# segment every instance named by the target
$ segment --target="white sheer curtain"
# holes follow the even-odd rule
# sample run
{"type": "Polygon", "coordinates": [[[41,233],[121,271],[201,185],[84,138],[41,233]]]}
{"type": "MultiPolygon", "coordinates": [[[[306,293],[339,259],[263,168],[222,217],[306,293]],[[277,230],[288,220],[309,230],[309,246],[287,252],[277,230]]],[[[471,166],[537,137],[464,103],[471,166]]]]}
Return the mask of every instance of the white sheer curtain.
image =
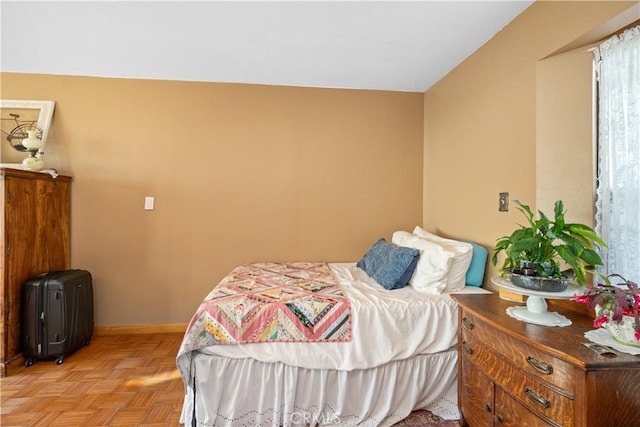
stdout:
{"type": "Polygon", "coordinates": [[[605,264],[603,272],[620,274],[629,280],[640,282],[640,99],[640,26],[636,26],[604,42],[594,50],[598,83],[598,163],[595,231],[608,243],[608,249],[603,249],[601,254],[605,264]]]}

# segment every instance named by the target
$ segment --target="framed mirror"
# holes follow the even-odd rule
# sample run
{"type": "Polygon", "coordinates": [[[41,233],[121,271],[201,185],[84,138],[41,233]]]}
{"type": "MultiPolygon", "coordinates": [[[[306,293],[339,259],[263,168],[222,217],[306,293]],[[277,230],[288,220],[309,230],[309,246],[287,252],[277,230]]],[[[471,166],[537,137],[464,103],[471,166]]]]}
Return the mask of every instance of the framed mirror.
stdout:
{"type": "Polygon", "coordinates": [[[28,137],[28,130],[36,131],[36,135],[41,141],[41,146],[38,150],[37,156],[40,158],[43,156],[55,105],[55,101],[19,100],[0,99],[0,129],[2,137],[0,148],[0,157],[2,161],[1,167],[13,167],[20,166],[20,163],[5,163],[5,161],[21,161],[23,155],[19,152],[25,152],[26,148],[21,145],[22,141],[28,137]]]}

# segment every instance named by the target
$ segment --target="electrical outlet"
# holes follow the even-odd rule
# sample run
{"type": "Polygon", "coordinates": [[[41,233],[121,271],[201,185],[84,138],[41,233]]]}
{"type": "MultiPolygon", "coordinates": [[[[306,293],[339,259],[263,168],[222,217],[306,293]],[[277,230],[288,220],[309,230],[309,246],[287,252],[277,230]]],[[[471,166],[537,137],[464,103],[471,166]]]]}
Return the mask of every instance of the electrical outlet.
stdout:
{"type": "Polygon", "coordinates": [[[500,192],[499,195],[499,212],[507,212],[509,207],[509,193],[507,192],[500,192]]]}

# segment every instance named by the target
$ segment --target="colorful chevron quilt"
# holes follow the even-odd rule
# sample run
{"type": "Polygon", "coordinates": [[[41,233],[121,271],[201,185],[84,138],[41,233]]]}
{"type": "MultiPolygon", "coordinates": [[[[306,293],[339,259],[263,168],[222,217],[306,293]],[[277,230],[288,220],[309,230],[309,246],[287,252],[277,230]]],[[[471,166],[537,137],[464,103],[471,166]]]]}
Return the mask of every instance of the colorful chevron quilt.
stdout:
{"type": "Polygon", "coordinates": [[[294,263],[257,263],[237,267],[228,275],[209,293],[192,318],[184,338],[181,353],[188,352],[216,344],[273,342],[271,341],[311,342],[334,341],[342,342],[351,340],[350,303],[337,284],[327,263],[298,262],[294,263]]]}

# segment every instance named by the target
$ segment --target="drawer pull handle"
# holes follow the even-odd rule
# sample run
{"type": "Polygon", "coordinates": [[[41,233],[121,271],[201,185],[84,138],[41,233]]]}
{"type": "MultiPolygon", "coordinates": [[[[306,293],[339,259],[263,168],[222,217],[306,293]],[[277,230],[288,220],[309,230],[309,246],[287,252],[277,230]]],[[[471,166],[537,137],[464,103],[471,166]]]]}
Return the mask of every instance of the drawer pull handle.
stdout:
{"type": "Polygon", "coordinates": [[[474,326],[473,322],[466,317],[463,317],[462,322],[463,320],[463,324],[468,330],[472,330],[474,326]]]}
{"type": "Polygon", "coordinates": [[[466,343],[468,342],[463,341],[462,344],[463,349],[469,354],[473,354],[474,351],[470,344],[466,343]]]}
{"type": "Polygon", "coordinates": [[[550,401],[537,391],[533,390],[528,387],[526,387],[524,391],[527,396],[535,403],[543,407],[544,408],[550,408],[551,404],[550,401]]]}
{"type": "Polygon", "coordinates": [[[550,365],[535,358],[531,356],[528,356],[527,359],[528,364],[537,371],[545,375],[551,375],[553,372],[553,367],[550,365]]]}
{"type": "Polygon", "coordinates": [[[483,406],[483,410],[486,412],[492,412],[492,409],[490,404],[489,403],[485,403],[483,406]]]}
{"type": "Polygon", "coordinates": [[[494,420],[496,424],[498,423],[502,423],[503,421],[503,417],[501,415],[497,414],[494,416],[494,420]]]}

